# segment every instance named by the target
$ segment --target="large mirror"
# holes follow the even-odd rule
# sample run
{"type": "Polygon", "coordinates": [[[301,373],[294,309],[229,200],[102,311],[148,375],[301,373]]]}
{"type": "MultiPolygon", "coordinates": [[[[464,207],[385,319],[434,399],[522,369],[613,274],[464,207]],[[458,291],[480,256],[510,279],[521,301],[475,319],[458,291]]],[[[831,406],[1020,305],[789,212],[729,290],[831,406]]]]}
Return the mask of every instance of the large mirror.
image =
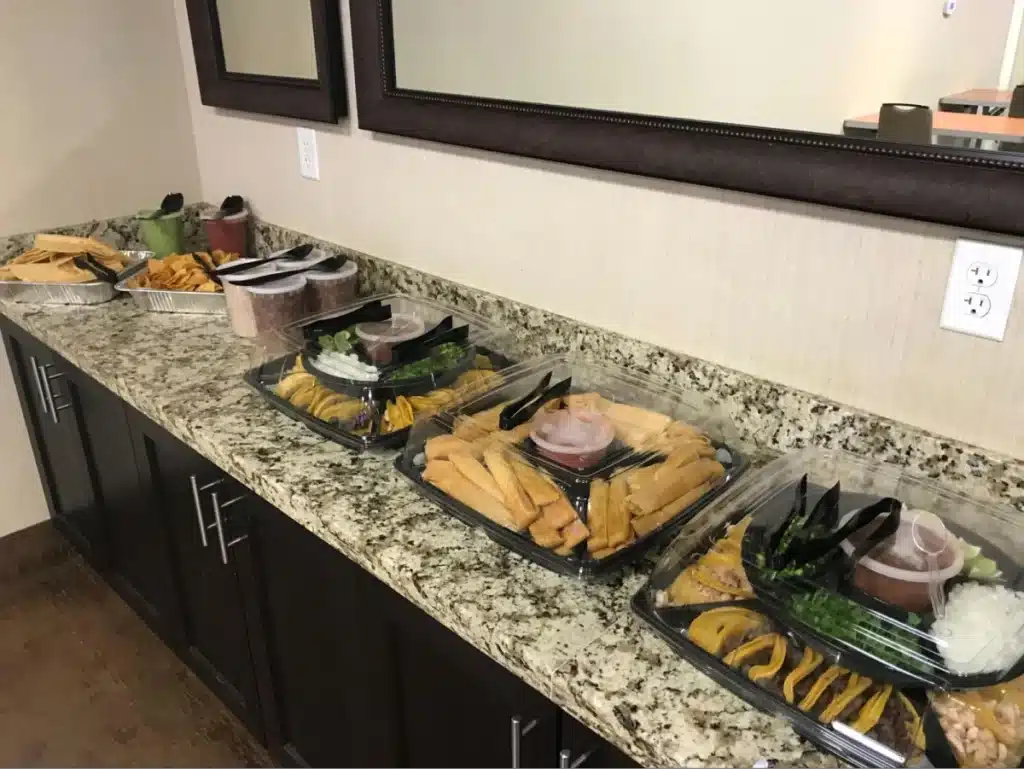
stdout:
{"type": "Polygon", "coordinates": [[[202,100],[206,105],[334,123],[346,111],[341,66],[341,35],[337,0],[186,0],[202,100]]]}
{"type": "Polygon", "coordinates": [[[1021,80],[1021,16],[1012,0],[782,0],[778,2],[659,0],[391,0],[396,84],[401,89],[829,134],[856,135],[916,143],[1012,150],[1012,160],[1024,157],[1024,91],[1014,104],[1010,84],[1021,80]]]}
{"type": "Polygon", "coordinates": [[[1013,91],[1024,78],[1024,0],[784,0],[775,3],[733,0],[351,0],[360,125],[370,129],[576,163],[972,227],[1024,234],[1024,219],[1002,190],[1024,195],[1024,89],[1013,91]]]}

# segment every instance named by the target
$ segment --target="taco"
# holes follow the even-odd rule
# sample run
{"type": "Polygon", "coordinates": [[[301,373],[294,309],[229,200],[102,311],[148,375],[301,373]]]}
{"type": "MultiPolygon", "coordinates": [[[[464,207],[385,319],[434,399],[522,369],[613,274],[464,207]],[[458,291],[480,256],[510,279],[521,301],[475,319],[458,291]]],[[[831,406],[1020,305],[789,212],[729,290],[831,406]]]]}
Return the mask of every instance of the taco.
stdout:
{"type": "Polygon", "coordinates": [[[793,704],[797,698],[796,689],[799,684],[810,676],[824,661],[824,657],[809,646],[804,648],[802,658],[796,666],[784,679],[782,693],[788,703],[793,704]]]}
{"type": "Polygon", "coordinates": [[[820,722],[828,724],[835,720],[841,720],[845,716],[857,713],[869,699],[874,682],[870,679],[853,672],[848,678],[846,688],[841,692],[836,694],[819,716],[820,722]]]}
{"type": "Polygon", "coordinates": [[[842,688],[842,678],[848,671],[839,666],[832,665],[816,679],[805,696],[801,700],[798,707],[801,711],[812,712],[816,705],[827,692],[836,693],[842,688]]]}
{"type": "Polygon", "coordinates": [[[887,745],[908,758],[924,750],[926,746],[920,716],[912,702],[901,692],[894,690],[892,686],[887,684],[879,689],[867,702],[851,725],[854,729],[883,744],[887,745]]]}
{"type": "Polygon", "coordinates": [[[717,656],[723,654],[727,645],[731,648],[741,645],[749,639],[766,631],[768,627],[768,621],[760,615],[747,609],[735,607],[721,607],[701,613],[691,623],[687,631],[689,639],[706,651],[717,656]]]}

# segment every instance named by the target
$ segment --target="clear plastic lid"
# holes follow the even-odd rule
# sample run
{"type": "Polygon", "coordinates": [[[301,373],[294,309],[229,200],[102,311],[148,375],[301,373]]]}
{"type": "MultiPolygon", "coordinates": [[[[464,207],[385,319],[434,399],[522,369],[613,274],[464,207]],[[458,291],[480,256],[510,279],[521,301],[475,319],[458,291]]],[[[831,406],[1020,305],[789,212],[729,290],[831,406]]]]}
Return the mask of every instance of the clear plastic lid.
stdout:
{"type": "Polygon", "coordinates": [[[358,300],[336,311],[309,316],[276,331],[260,335],[258,357],[245,379],[276,407],[330,439],[356,449],[401,447],[415,419],[458,400],[498,376],[498,370],[509,366],[515,354],[513,338],[481,317],[427,300],[399,294],[386,294],[358,300]],[[422,333],[442,326],[435,336],[400,351],[389,363],[376,363],[354,331],[360,323],[385,321],[390,317],[414,317],[422,333]],[[449,327],[454,332],[448,336],[438,336],[449,327]]]}
{"type": "Polygon", "coordinates": [[[587,574],[610,570],[631,559],[665,533],[693,515],[737,477],[745,465],[732,424],[701,396],[680,391],[666,382],[599,365],[569,354],[532,360],[503,372],[481,395],[416,422],[398,466],[400,471],[457,517],[486,528],[491,535],[527,557],[562,573],[587,574]]]}
{"type": "Polygon", "coordinates": [[[1024,520],[1018,511],[982,503],[907,474],[898,467],[837,451],[811,449],[783,457],[748,475],[708,507],[700,527],[684,532],[663,557],[650,583],[668,603],[697,600],[701,592],[681,583],[696,541],[727,521],[744,521],[742,540],[727,565],[749,587],[743,598],[753,598],[761,610],[844,667],[879,681],[938,689],[969,689],[992,685],[1024,673],[1024,520]]]}
{"type": "Polygon", "coordinates": [[[322,272],[318,271],[311,271],[306,276],[308,280],[321,282],[352,279],[358,271],[358,265],[356,262],[349,260],[342,265],[338,270],[322,272]]]}

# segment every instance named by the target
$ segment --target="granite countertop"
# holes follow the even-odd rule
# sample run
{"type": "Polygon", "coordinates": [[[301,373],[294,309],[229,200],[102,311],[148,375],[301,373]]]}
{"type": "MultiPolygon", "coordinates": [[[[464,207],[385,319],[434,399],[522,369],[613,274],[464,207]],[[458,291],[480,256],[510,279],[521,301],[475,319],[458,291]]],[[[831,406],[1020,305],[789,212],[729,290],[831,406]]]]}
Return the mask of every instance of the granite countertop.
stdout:
{"type": "Polygon", "coordinates": [[[837,762],[799,739],[786,723],[752,709],[683,661],[630,615],[629,600],[643,582],[645,569],[629,572],[610,584],[590,584],[551,573],[525,561],[424,501],[392,469],[395,452],[357,454],[322,438],[270,408],[241,381],[242,373],[259,362],[259,348],[232,335],[226,320],[215,317],[142,313],[126,300],[93,307],[45,307],[0,303],[5,315],[257,493],[645,765],[750,766],[762,756],[788,766],[832,766],[837,762]]]}

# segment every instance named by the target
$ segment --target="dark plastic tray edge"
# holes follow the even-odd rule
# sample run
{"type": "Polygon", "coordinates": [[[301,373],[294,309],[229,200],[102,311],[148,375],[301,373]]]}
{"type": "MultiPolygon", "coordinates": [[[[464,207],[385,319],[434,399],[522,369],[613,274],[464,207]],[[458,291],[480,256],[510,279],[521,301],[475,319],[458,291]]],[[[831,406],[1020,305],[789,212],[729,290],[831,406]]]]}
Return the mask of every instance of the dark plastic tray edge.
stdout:
{"type": "Polygon", "coordinates": [[[754,707],[769,714],[783,718],[791,724],[796,732],[820,748],[858,767],[883,767],[896,769],[905,765],[891,762],[886,756],[879,754],[868,756],[863,753],[866,749],[850,744],[843,736],[770,694],[723,664],[720,659],[691,644],[681,631],[664,623],[650,607],[648,581],[631,599],[631,611],[669,645],[677,654],[704,674],[754,707]]]}
{"type": "Polygon", "coordinates": [[[530,561],[556,572],[570,576],[599,579],[612,576],[625,566],[633,564],[692,520],[709,504],[737,481],[750,466],[747,458],[729,446],[722,444],[730,453],[734,460],[729,479],[659,528],[625,548],[604,559],[585,559],[555,555],[552,551],[540,547],[523,535],[505,528],[485,516],[453,499],[421,478],[422,470],[408,467],[407,452],[400,454],[395,461],[396,470],[408,480],[420,493],[469,526],[482,527],[491,538],[530,561]]]}

